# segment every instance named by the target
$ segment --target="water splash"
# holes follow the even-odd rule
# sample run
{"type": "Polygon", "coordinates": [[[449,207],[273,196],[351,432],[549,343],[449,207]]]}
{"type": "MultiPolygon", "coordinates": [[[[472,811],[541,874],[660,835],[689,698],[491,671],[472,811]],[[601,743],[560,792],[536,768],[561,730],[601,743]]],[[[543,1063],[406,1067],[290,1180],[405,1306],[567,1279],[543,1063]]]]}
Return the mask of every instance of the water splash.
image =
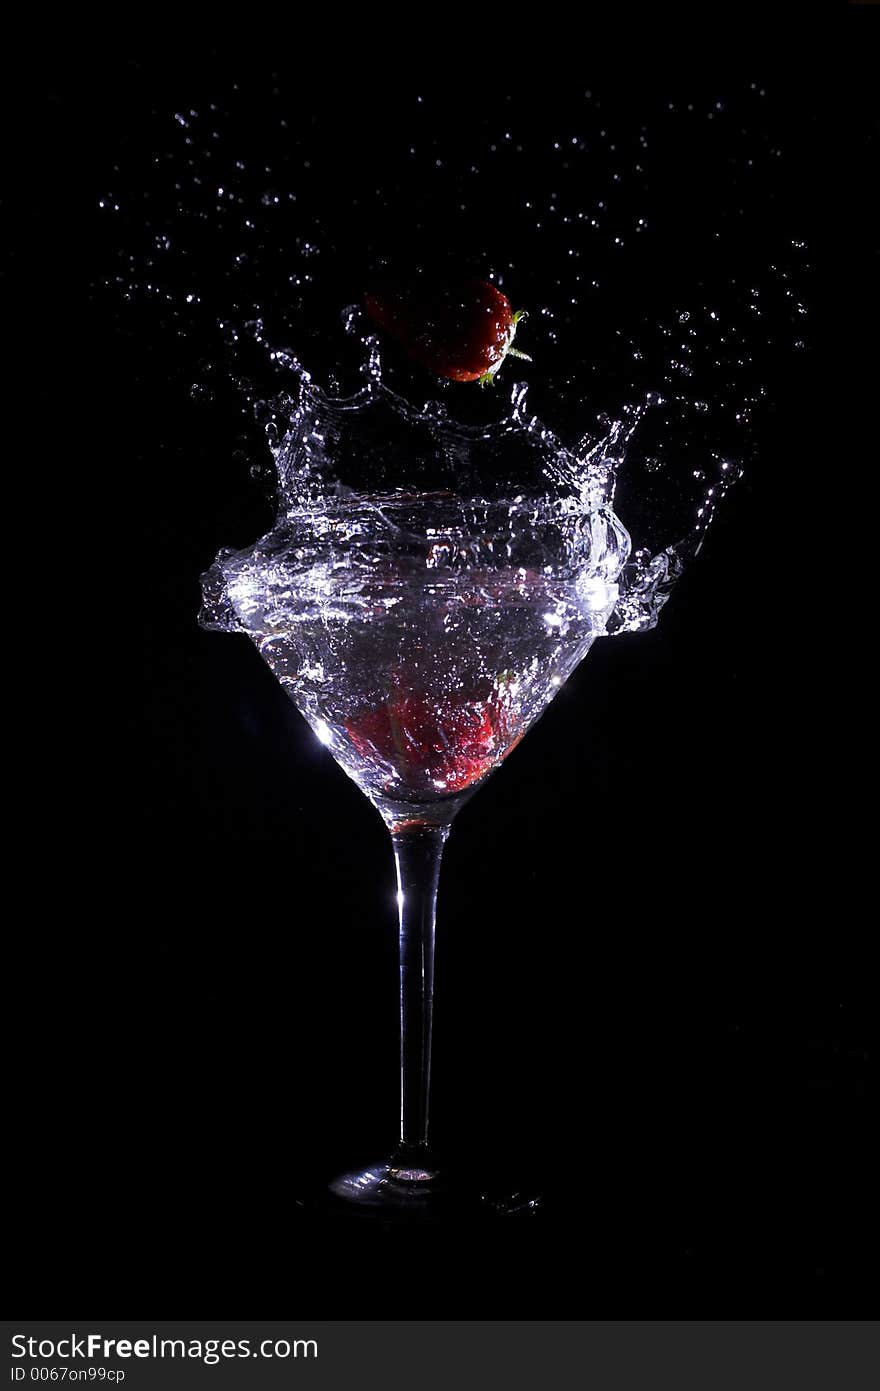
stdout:
{"type": "Polygon", "coordinates": [[[635,539],[608,631],[649,628],[702,541],[730,483],[755,464],[755,429],[782,364],[806,343],[810,251],[792,198],[784,218],[767,219],[771,202],[799,173],[785,140],[785,99],[748,80],[669,99],[660,82],[635,105],[629,91],[560,89],[553,117],[537,122],[526,90],[500,83],[490,110],[457,92],[455,123],[438,93],[371,95],[362,123],[339,139],[336,98],[310,99],[308,119],[276,72],[264,84],[224,87],[171,109],[158,108],[143,167],[127,152],[95,199],[106,234],[106,288],[128,305],[148,305],[170,340],[197,345],[188,367],[194,409],[217,406],[230,382],[247,397],[256,424],[243,451],[245,467],[263,482],[273,473],[284,511],[333,506],[354,491],[455,486],[495,498],[526,474],[528,486],[563,493],[578,505],[614,507],[635,539]],[[337,330],[340,304],[382,274],[430,277],[450,271],[494,280],[519,307],[529,308],[530,387],[496,391],[494,420],[483,419],[488,397],[450,384],[418,385],[398,360],[379,361],[374,343],[362,359],[362,327],[353,314],[346,349],[337,330]],[[359,476],[345,450],[352,413],[397,433],[399,450],[371,448],[371,466],[359,476]],[[494,453],[501,481],[485,464],[494,453]],[[416,433],[420,452],[406,459],[416,433]]]}
{"type": "MultiPolygon", "coordinates": [[[[286,388],[263,400],[253,380],[237,378],[263,428],[273,462],[281,527],[306,528],[299,544],[303,555],[311,555],[310,538],[326,537],[328,527],[339,544],[353,545],[366,511],[388,524],[382,505],[417,491],[423,496],[468,498],[469,518],[459,517],[455,537],[433,541],[425,553],[425,566],[461,567],[477,561],[489,542],[478,533],[480,510],[504,500],[510,504],[510,518],[526,518],[528,527],[539,528],[542,510],[579,519],[580,526],[597,516],[619,526],[613,508],[618,479],[641,426],[667,403],[656,392],[627,407],[623,418],[607,422],[603,433],[593,431],[569,447],[529,409],[528,384],[515,381],[508,390],[478,400],[482,422],[466,424],[452,416],[444,402],[432,398],[417,405],[385,383],[381,346],[357,304],[342,313],[344,331],[360,345],[359,385],[344,397],[323,390],[291,349],[270,346],[261,318],[245,325],[246,340],[263,351],[266,363],[289,379],[286,388]],[[338,505],[344,500],[353,505],[343,518],[338,505]]],[[[653,555],[646,547],[627,554],[613,576],[620,574],[618,598],[607,632],[643,631],[653,626],[687,562],[697,554],[716,506],[742,470],[723,460],[706,488],[689,532],[653,555]]],[[[222,599],[215,613],[208,601],[202,619],[209,626],[229,626],[229,607],[222,599]]],[[[368,528],[371,545],[378,550],[386,544],[381,528],[368,528]]],[[[507,537],[508,561],[513,549],[507,537]]]]}

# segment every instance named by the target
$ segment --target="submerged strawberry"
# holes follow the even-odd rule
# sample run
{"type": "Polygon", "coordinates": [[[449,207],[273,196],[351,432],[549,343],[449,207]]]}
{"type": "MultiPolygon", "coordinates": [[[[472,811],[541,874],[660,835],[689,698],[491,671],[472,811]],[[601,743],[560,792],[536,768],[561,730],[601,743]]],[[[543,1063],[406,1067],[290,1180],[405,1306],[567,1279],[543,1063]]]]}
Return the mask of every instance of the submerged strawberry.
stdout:
{"type": "Polygon", "coordinates": [[[475,782],[512,749],[519,736],[518,724],[504,688],[483,698],[444,697],[432,698],[411,692],[396,694],[386,703],[358,714],[347,722],[346,731],[359,756],[367,762],[390,765],[401,780],[416,792],[430,786],[434,791],[460,792],[475,782]]]}
{"type": "Polygon", "coordinates": [[[491,382],[507,355],[531,360],[512,346],[517,324],[526,316],[521,312],[513,313],[509,300],[496,286],[484,281],[472,280],[459,285],[436,287],[428,291],[419,286],[387,283],[376,287],[365,296],[366,309],[376,324],[399,341],[412,359],[438,376],[460,382],[478,381],[484,385],[491,382]]]}

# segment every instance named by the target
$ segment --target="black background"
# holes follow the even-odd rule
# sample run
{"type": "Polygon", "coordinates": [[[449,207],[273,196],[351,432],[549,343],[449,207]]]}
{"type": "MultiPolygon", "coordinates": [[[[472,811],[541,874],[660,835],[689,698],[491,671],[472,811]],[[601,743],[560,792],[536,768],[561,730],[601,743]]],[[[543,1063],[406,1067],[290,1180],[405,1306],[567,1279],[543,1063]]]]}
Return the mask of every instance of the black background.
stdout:
{"type": "MultiPolygon", "coordinates": [[[[309,1198],[326,1176],[383,1154],[394,1133],[396,1099],[394,879],[388,839],[377,815],[316,742],[248,643],[197,629],[198,575],[221,544],[253,539],[267,512],[234,458],[226,420],[192,403],[190,347],[164,340],[149,317],[94,295],[90,449],[76,453],[93,506],[64,557],[67,586],[86,583],[76,550],[90,536],[113,583],[105,605],[83,598],[75,661],[55,698],[88,721],[55,715],[59,801],[34,822],[58,853],[32,883],[23,965],[12,974],[12,1065],[18,1102],[12,1211],[22,1303],[170,1314],[559,1317],[840,1315],[866,1313],[869,1053],[866,919],[851,902],[851,817],[836,778],[849,743],[832,696],[851,675],[829,620],[845,578],[837,560],[817,560],[842,537],[825,495],[841,288],[840,187],[858,163],[869,105],[855,41],[847,84],[783,53],[741,59],[769,88],[768,122],[783,123],[798,175],[788,189],[816,249],[809,353],[783,361],[759,435],[761,464],[740,485],[653,633],[599,644],[528,738],[460,816],[447,849],[439,912],[434,1116],[437,1139],[495,1193],[544,1194],[535,1217],[411,1230],[317,1215],[309,1198]]],[[[48,147],[84,114],[80,159],[56,175],[72,209],[104,187],[104,169],[149,128],[149,110],[193,102],[228,79],[258,85],[270,66],[307,109],[327,97],[325,70],[306,76],[283,45],[107,41],[79,47],[74,82],[57,52],[33,74],[48,147]]],[[[712,88],[720,74],[610,59],[605,49],[588,76],[624,104],[712,88]]],[[[350,101],[378,82],[388,111],[415,81],[448,106],[451,139],[466,140],[468,111],[443,70],[404,73],[372,56],[350,101]]],[[[84,225],[84,264],[99,278],[104,244],[84,225]]],[[[553,125],[550,70],[533,120],[553,125]]],[[[849,281],[869,234],[851,226],[849,281]]]]}

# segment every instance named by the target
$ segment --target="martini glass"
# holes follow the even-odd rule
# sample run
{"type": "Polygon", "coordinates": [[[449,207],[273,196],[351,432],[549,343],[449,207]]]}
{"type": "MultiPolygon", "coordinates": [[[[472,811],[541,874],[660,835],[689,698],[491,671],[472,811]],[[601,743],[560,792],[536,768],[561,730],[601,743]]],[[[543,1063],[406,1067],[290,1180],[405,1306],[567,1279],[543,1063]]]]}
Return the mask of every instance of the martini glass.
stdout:
{"type": "Polygon", "coordinates": [[[281,486],[280,514],[271,532],[246,550],[222,552],[203,579],[205,626],[246,633],[325,746],[378,810],[390,833],[397,872],[400,964],[400,1120],[397,1144],[384,1161],[335,1180],[331,1191],[352,1203],[421,1214],[449,1203],[451,1190],[429,1147],[429,1128],[436,900],[444,844],[457,814],[539,717],[608,623],[618,598],[617,580],[629,555],[629,537],[607,502],[607,475],[597,463],[576,469],[546,432],[514,420],[498,430],[464,430],[439,417],[429,422],[386,393],[371,391],[340,404],[313,397],[292,416],[285,438],[275,452],[281,486]],[[353,453],[361,464],[380,455],[384,483],[396,457],[408,475],[442,486],[353,490],[339,486],[338,467],[353,453]],[[531,485],[513,493],[509,481],[514,463],[531,485]]]}

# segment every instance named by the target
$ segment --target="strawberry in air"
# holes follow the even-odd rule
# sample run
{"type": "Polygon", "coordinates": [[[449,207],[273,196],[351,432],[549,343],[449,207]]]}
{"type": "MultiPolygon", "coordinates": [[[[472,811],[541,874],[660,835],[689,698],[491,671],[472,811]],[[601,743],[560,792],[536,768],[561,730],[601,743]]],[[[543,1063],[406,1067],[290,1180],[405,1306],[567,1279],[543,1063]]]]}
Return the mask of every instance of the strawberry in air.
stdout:
{"type": "Polygon", "coordinates": [[[485,281],[472,280],[460,284],[425,288],[415,285],[387,283],[374,287],[365,297],[366,311],[379,327],[399,341],[410,358],[437,376],[458,382],[492,383],[506,356],[511,356],[530,361],[529,357],[512,346],[518,324],[527,316],[522,312],[514,312],[507,297],[495,286],[485,281]]]}
{"type": "Polygon", "coordinates": [[[504,685],[483,695],[438,699],[407,690],[396,691],[386,703],[358,713],[346,723],[346,731],[359,756],[367,762],[392,767],[399,778],[413,791],[421,791],[427,786],[455,794],[477,781],[516,745],[521,734],[504,685]]]}

